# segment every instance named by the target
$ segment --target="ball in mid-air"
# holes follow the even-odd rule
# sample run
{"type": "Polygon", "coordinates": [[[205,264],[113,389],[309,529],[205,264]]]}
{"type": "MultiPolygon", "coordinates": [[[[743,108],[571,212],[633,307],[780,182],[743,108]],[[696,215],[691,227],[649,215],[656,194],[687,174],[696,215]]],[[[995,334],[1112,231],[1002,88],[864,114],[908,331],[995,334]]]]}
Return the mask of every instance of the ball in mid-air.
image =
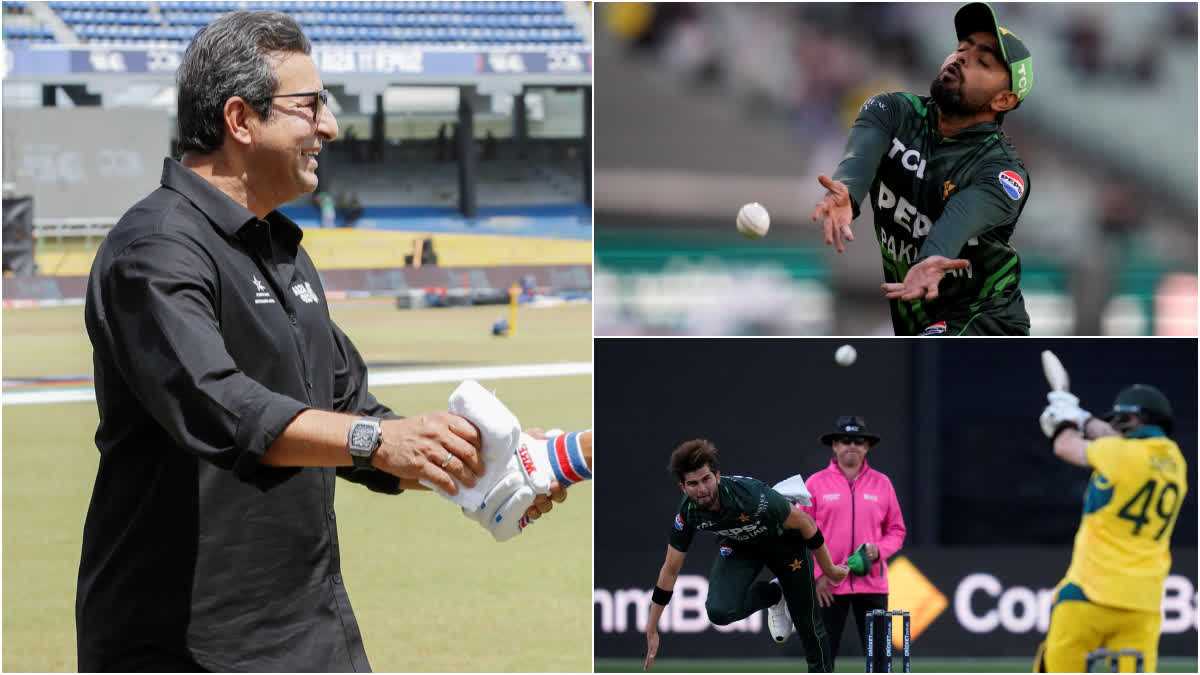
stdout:
{"type": "Polygon", "coordinates": [[[760,238],[766,235],[770,224],[770,217],[766,209],[760,203],[754,202],[743,205],[737,214],[736,221],[737,230],[745,237],[755,239],[760,238]]]}
{"type": "Polygon", "coordinates": [[[838,348],[835,353],[835,360],[839,365],[846,366],[850,366],[855,362],[857,354],[855,348],[847,343],[838,348]]]}

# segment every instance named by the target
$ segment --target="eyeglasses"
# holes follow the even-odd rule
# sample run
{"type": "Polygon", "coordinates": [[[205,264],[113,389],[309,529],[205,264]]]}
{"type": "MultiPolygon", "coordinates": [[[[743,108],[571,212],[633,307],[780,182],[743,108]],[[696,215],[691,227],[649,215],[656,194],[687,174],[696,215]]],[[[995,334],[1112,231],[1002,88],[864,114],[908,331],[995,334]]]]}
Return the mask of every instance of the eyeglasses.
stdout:
{"type": "Polygon", "coordinates": [[[845,436],[835,439],[839,443],[850,445],[859,445],[866,446],[868,442],[866,438],[858,437],[845,436]]]}
{"type": "Polygon", "coordinates": [[[314,97],[312,102],[309,106],[313,113],[313,118],[315,122],[319,117],[322,106],[328,104],[328,98],[329,94],[328,90],[324,89],[319,91],[315,91],[285,94],[263,97],[268,100],[278,98],[301,97],[311,96],[314,97]]]}

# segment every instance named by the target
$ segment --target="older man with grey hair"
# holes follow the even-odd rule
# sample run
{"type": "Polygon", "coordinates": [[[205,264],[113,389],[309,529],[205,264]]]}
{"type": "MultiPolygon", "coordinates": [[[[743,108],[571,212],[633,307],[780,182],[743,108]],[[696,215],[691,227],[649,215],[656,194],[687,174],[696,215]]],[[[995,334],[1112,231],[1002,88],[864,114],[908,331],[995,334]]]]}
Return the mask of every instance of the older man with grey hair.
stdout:
{"type": "MultiPolygon", "coordinates": [[[[95,438],[101,456],[84,530],[76,603],[78,666],[81,671],[367,671],[370,667],[342,577],[334,507],[334,478],[341,477],[389,495],[430,485],[452,495],[484,475],[478,428],[465,418],[440,411],[400,419],[367,391],[366,365],[352,343],[330,318],[320,277],[301,244],[301,230],[275,208],[317,188],[317,155],[339,132],[306,38],[295,21],[278,12],[240,11],[225,14],[194,36],[177,72],[180,160],[165,159],[161,186],[128,211],[98,250],[87,289],[85,323],[93,347],[99,426],[95,438]]],[[[519,482],[503,481],[487,502],[521,509],[514,517],[535,517],[551,507],[546,495],[519,505],[510,499],[519,482]]]]}

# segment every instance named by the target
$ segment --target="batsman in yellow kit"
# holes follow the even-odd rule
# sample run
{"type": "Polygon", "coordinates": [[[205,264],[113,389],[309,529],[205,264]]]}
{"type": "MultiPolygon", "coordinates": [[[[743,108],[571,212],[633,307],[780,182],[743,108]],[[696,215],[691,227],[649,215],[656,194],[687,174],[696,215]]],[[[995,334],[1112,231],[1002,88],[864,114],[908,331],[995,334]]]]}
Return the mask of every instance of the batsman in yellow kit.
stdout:
{"type": "MultiPolygon", "coordinates": [[[[1100,648],[1137,650],[1144,655],[1145,672],[1156,672],[1163,589],[1171,564],[1169,543],[1187,488],[1187,466],[1179,448],[1170,437],[1174,418],[1167,398],[1155,387],[1139,384],[1123,389],[1102,421],[1079,408],[1078,398],[1068,392],[1052,391],[1039,423],[1051,439],[1055,454],[1065,461],[1094,469],[1084,496],[1083,514],[1066,576],[1057,586],[1046,640],[1039,649],[1034,672],[1086,672],[1088,653],[1100,648]]],[[[1121,672],[1132,672],[1135,666],[1133,657],[1120,661],[1121,672]]]]}

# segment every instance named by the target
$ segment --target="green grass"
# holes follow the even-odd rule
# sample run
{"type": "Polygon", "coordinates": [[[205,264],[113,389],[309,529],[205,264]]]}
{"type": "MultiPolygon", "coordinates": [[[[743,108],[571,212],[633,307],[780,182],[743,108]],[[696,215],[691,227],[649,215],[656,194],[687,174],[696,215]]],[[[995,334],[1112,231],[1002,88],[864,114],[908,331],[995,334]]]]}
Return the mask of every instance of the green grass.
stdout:
{"type": "MultiPolygon", "coordinates": [[[[342,481],[336,494],[344,575],[373,668],[378,671],[533,671],[574,672],[591,671],[591,484],[573,487],[568,500],[518,538],[500,545],[446,501],[426,491],[386,497],[342,481]]],[[[74,597],[82,530],[98,457],[93,441],[98,416],[93,403],[3,407],[3,670],[56,673],[75,670],[74,597]]],[[[526,363],[591,359],[590,307],[522,310],[516,338],[493,338],[488,331],[497,309],[398,311],[377,302],[334,306],[332,314],[369,360],[421,365],[526,363]]],[[[82,307],[3,311],[4,377],[91,373],[90,348],[82,326],[82,307]]],[[[591,427],[591,376],[486,381],[528,426],[591,427]]],[[[444,409],[453,383],[377,388],[376,397],[402,413],[444,409]]]]}
{"type": "MultiPolygon", "coordinates": [[[[758,659],[664,659],[655,661],[653,672],[754,672],[763,673],[784,672],[795,673],[807,669],[803,659],[762,658],[758,659]]],[[[950,658],[922,658],[914,654],[912,658],[912,672],[922,672],[972,673],[977,672],[1030,672],[1032,668],[1032,652],[1030,657],[950,658]]],[[[595,659],[595,672],[642,672],[642,659],[595,659]]],[[[1196,673],[1197,659],[1191,658],[1168,657],[1159,659],[1158,672],[1196,673]]],[[[863,658],[857,657],[839,657],[835,672],[865,672],[863,658]]],[[[897,657],[894,670],[899,671],[901,667],[901,660],[897,657]]]]}
{"type": "MultiPolygon", "coordinates": [[[[543,309],[520,308],[516,337],[491,337],[489,328],[498,316],[508,317],[508,308],[497,306],[395,311],[388,302],[340,302],[331,306],[331,315],[368,361],[402,362],[416,364],[470,365],[551,362],[564,360],[587,361],[591,359],[591,305],[575,305],[543,309]]],[[[68,374],[92,374],[91,351],[83,321],[83,306],[36,309],[7,310],[3,312],[3,374],[5,378],[68,374]]]]}

